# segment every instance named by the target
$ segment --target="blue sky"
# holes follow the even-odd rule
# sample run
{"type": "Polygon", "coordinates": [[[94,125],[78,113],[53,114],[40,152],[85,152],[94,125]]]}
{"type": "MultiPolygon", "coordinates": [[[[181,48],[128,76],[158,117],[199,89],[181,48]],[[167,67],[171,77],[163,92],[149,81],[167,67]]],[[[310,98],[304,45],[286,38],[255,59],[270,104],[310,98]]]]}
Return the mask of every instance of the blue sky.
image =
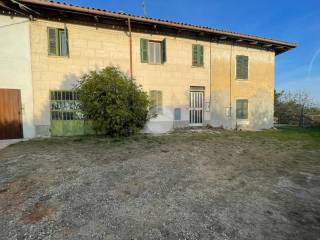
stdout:
{"type": "MultiPolygon", "coordinates": [[[[228,30],[299,43],[298,48],[277,56],[276,61],[276,88],[286,90],[303,90],[307,92],[320,104],[320,0],[245,0],[241,1],[231,0],[145,0],[146,4],[147,16],[151,17],[183,22],[228,30]]],[[[64,0],[64,2],[71,3],[77,5],[95,7],[115,11],[122,11],[137,15],[143,15],[142,0],[101,0],[97,1],[87,0],[64,0]]]]}

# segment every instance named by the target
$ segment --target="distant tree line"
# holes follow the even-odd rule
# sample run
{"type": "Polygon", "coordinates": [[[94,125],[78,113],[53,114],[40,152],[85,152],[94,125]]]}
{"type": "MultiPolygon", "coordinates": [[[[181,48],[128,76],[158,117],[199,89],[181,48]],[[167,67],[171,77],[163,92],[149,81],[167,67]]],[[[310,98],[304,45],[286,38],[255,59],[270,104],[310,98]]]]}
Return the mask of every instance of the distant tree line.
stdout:
{"type": "Polygon", "coordinates": [[[316,114],[320,114],[320,110],[315,104],[313,100],[308,93],[301,91],[293,92],[287,91],[283,91],[277,92],[275,89],[274,96],[274,115],[278,123],[283,124],[291,124],[295,125],[304,126],[305,124],[305,119],[306,115],[316,114]]]}

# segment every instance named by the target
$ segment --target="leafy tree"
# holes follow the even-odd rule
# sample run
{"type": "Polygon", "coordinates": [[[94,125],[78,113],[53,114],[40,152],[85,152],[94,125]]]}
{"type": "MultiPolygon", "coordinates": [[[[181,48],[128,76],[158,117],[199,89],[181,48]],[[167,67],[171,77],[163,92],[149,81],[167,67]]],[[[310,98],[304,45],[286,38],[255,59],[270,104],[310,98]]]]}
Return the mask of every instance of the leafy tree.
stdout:
{"type": "Polygon", "coordinates": [[[277,119],[278,117],[278,122],[280,123],[283,118],[283,116],[282,116],[284,112],[282,108],[283,108],[283,104],[282,103],[281,98],[284,92],[285,91],[277,92],[275,89],[274,92],[274,115],[277,119]]]}
{"type": "Polygon", "coordinates": [[[278,93],[275,89],[274,98],[274,114],[278,119],[278,123],[293,124],[298,124],[303,127],[304,123],[304,115],[312,111],[314,112],[314,106],[313,108],[314,103],[310,96],[305,92],[301,91],[293,92],[287,91],[289,92],[282,91],[278,93]]]}
{"type": "Polygon", "coordinates": [[[93,121],[93,127],[97,132],[112,136],[127,136],[135,133],[139,130],[144,127],[149,118],[148,110],[150,103],[147,94],[143,91],[141,87],[136,84],[135,80],[130,78],[116,67],[112,66],[108,66],[100,71],[92,71],[82,76],[75,90],[79,93],[80,99],[80,107],[86,119],[89,119],[93,121]]]}

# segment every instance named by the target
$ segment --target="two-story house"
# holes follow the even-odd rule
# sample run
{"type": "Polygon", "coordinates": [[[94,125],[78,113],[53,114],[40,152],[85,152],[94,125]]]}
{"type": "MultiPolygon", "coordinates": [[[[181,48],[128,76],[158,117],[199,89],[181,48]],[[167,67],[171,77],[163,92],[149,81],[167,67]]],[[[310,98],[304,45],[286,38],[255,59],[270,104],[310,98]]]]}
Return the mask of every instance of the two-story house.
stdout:
{"type": "Polygon", "coordinates": [[[37,136],[86,134],[89,130],[77,109],[77,97],[72,88],[83,73],[110,65],[116,66],[136,79],[150,95],[155,104],[154,108],[158,116],[147,123],[144,132],[165,132],[178,127],[211,125],[215,127],[253,129],[264,129],[273,127],[274,76],[275,56],[296,47],[293,43],[187,24],[136,16],[103,10],[75,6],[57,2],[42,0],[24,0],[18,1],[0,0],[0,138],[31,138],[37,136]]]}

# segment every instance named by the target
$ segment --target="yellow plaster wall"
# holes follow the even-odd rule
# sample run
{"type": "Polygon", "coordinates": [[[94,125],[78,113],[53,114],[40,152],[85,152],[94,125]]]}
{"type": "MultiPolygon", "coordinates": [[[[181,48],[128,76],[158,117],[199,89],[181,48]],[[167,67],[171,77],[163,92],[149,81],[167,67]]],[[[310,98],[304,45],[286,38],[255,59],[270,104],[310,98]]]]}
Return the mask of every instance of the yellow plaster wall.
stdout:
{"type": "Polygon", "coordinates": [[[240,128],[247,129],[258,129],[269,128],[273,126],[273,112],[274,78],[274,65],[275,53],[257,49],[221,44],[213,43],[212,50],[213,57],[212,72],[213,76],[212,87],[211,121],[214,126],[222,126],[226,128],[235,128],[237,124],[240,128]],[[249,57],[249,75],[248,80],[236,80],[236,55],[245,55],[249,57]],[[249,104],[248,109],[249,113],[248,120],[236,120],[236,99],[248,99],[249,104]],[[231,108],[231,115],[227,116],[226,111],[231,108]]]}
{"type": "MultiPolygon", "coordinates": [[[[230,92],[230,45],[212,43],[211,48],[212,63],[211,67],[212,87],[210,92],[210,43],[185,38],[139,33],[132,33],[133,53],[133,74],[138,83],[142,85],[145,91],[154,90],[161,90],[163,94],[164,114],[150,121],[145,131],[159,132],[169,130],[173,127],[173,109],[178,107],[182,109],[182,123],[187,124],[189,120],[188,107],[190,86],[200,86],[205,87],[205,102],[209,104],[211,94],[211,101],[210,112],[205,112],[205,121],[216,126],[232,127],[236,123],[225,116],[224,108],[229,106],[230,92]],[[167,57],[167,62],[161,65],[152,65],[140,62],[140,38],[145,38],[151,40],[162,40],[166,37],[167,57]],[[198,44],[204,45],[204,67],[192,67],[192,44],[198,44]]],[[[46,133],[50,126],[49,91],[57,89],[69,89],[73,87],[79,77],[90,70],[99,69],[111,64],[119,67],[129,74],[129,40],[127,32],[116,30],[83,25],[67,24],[69,39],[70,57],[60,57],[48,56],[47,33],[47,27],[53,27],[64,28],[64,24],[59,22],[36,20],[31,23],[31,42],[34,97],[34,106],[35,124],[46,133]]],[[[250,119],[256,116],[255,109],[263,94],[263,102],[266,106],[268,118],[273,110],[270,105],[273,100],[273,79],[274,53],[240,47],[233,47],[231,58],[232,92],[232,105],[234,105],[236,97],[249,98],[250,119]],[[236,81],[234,75],[235,69],[234,65],[235,57],[237,53],[249,56],[250,67],[249,80],[245,82],[236,81]]],[[[254,127],[252,120],[248,126],[254,127]]]]}

